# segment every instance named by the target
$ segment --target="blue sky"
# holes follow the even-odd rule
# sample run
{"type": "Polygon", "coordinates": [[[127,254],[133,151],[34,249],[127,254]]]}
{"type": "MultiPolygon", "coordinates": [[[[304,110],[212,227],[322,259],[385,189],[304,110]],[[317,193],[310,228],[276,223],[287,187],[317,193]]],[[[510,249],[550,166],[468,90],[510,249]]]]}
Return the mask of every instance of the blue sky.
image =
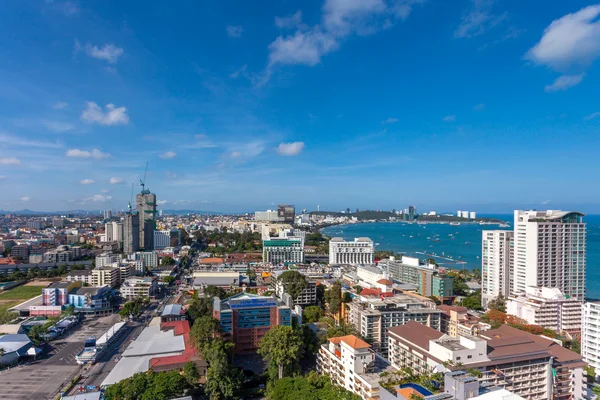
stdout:
{"type": "Polygon", "coordinates": [[[254,2],[244,1],[120,1],[84,2],[53,0],[0,2],[0,210],[124,209],[129,201],[132,183],[140,179],[149,161],[147,183],[166,209],[230,211],[265,209],[277,203],[294,203],[298,208],[338,210],[347,208],[399,209],[415,203],[420,210],[473,209],[482,212],[510,212],[514,207],[577,208],[585,212],[600,212],[600,186],[595,184],[600,168],[600,60],[600,4],[587,1],[429,0],[287,0],[254,2]]]}

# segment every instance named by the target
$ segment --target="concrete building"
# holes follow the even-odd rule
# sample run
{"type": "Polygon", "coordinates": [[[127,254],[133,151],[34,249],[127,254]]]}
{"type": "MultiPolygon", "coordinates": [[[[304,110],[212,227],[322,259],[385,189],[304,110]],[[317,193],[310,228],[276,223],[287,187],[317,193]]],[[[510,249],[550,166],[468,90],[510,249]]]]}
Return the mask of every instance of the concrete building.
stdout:
{"type": "Polygon", "coordinates": [[[368,376],[375,371],[375,353],[370,349],[370,345],[356,336],[349,335],[346,336],[328,339],[328,342],[320,347],[317,358],[317,371],[322,374],[328,375],[334,384],[338,385],[358,395],[363,399],[375,399],[379,398],[379,386],[378,379],[374,381],[368,376]]]}
{"type": "Polygon", "coordinates": [[[440,273],[440,270],[434,265],[429,264],[425,265],[421,265],[418,258],[412,257],[402,256],[399,261],[392,257],[387,261],[387,270],[390,277],[401,282],[417,286],[417,293],[425,297],[435,296],[441,299],[452,296],[452,292],[453,278],[440,273]]]}
{"type": "Polygon", "coordinates": [[[156,291],[157,287],[157,277],[137,277],[135,278],[129,278],[123,281],[119,290],[122,296],[127,300],[132,300],[139,297],[150,297],[154,295],[156,291]]]}
{"type": "Polygon", "coordinates": [[[2,352],[0,356],[0,365],[12,364],[18,361],[22,356],[35,356],[36,354],[33,344],[26,334],[9,334],[0,336],[0,348],[2,352]]]}
{"type": "Polygon", "coordinates": [[[44,253],[43,258],[43,263],[66,263],[70,262],[74,260],[73,252],[70,250],[61,250],[57,249],[44,253]]]}
{"type": "Polygon", "coordinates": [[[104,266],[102,267],[97,267],[92,270],[92,282],[93,286],[102,286],[107,285],[110,287],[115,287],[119,285],[121,269],[108,266],[104,266]]]}
{"type": "Polygon", "coordinates": [[[581,354],[586,362],[595,369],[596,376],[600,376],[600,302],[595,301],[593,302],[587,302],[583,305],[582,318],[581,347],[581,354]]]}
{"type": "MultiPolygon", "coordinates": [[[[316,281],[311,280],[307,277],[307,284],[300,295],[295,299],[293,300],[293,304],[302,306],[302,307],[316,304],[317,300],[316,281]]],[[[278,298],[283,299],[284,293],[287,293],[286,288],[280,278],[281,275],[287,271],[273,271],[271,274],[271,285],[275,293],[278,298]]]]}
{"type": "Polygon", "coordinates": [[[290,238],[292,237],[284,238],[279,237],[275,238],[263,239],[263,262],[267,262],[272,264],[287,263],[304,263],[304,251],[303,240],[300,238],[290,238]]]}
{"type": "Polygon", "coordinates": [[[121,262],[122,258],[122,254],[114,254],[111,252],[106,252],[96,256],[95,261],[95,267],[102,267],[110,265],[121,262]]]}
{"type": "Polygon", "coordinates": [[[562,399],[562,400],[583,398],[584,387],[583,378],[583,363],[580,356],[551,341],[504,325],[500,329],[487,331],[485,337],[465,336],[454,338],[415,322],[410,322],[403,326],[394,327],[389,330],[389,360],[395,368],[409,368],[416,374],[439,372],[456,369],[477,369],[482,374],[477,379],[483,384],[503,387],[515,394],[530,400],[562,399]]]}
{"type": "Polygon", "coordinates": [[[121,246],[123,245],[124,231],[124,224],[121,222],[112,221],[105,224],[105,233],[107,242],[118,242],[121,246]]]}
{"type": "Polygon", "coordinates": [[[386,280],[389,278],[388,272],[381,269],[381,268],[371,265],[362,265],[357,267],[356,272],[357,278],[363,283],[369,285],[366,287],[372,288],[377,287],[378,283],[377,282],[383,279],[386,280]]]}
{"type": "Polygon", "coordinates": [[[136,252],[135,255],[135,259],[138,260],[143,260],[144,262],[144,266],[148,268],[154,268],[158,266],[158,255],[156,252],[150,251],[147,251],[143,252],[136,252]]]}
{"type": "Polygon", "coordinates": [[[291,205],[278,205],[278,211],[277,209],[279,219],[286,223],[293,224],[295,219],[295,206],[291,205]]]}
{"type": "Polygon", "coordinates": [[[139,215],[139,245],[148,251],[153,249],[154,239],[154,232],[156,228],[156,214],[157,210],[156,199],[156,195],[146,189],[136,195],[136,209],[139,215]]]}
{"type": "Polygon", "coordinates": [[[38,230],[44,229],[43,228],[44,226],[44,222],[40,220],[34,220],[30,221],[27,221],[27,227],[31,229],[38,230]]]}
{"type": "Polygon", "coordinates": [[[511,293],[513,284],[512,279],[512,268],[514,261],[514,232],[505,230],[484,230],[482,233],[482,282],[482,306],[486,308],[488,302],[496,298],[500,295],[507,299],[511,293]]]}
{"type": "Polygon", "coordinates": [[[192,275],[194,280],[193,285],[195,289],[202,289],[208,286],[214,286],[226,288],[233,287],[239,287],[241,283],[241,277],[239,272],[213,272],[195,271],[192,275]]]}
{"type": "Polygon", "coordinates": [[[360,238],[355,238],[354,241],[344,241],[344,239],[340,237],[335,237],[330,240],[329,245],[329,263],[332,265],[366,265],[374,263],[374,253],[375,253],[373,241],[369,238],[364,237],[360,238]]]}
{"type": "Polygon", "coordinates": [[[441,311],[436,309],[432,300],[422,300],[406,294],[390,295],[371,295],[355,297],[349,305],[350,310],[348,321],[364,339],[370,340],[373,346],[373,350],[385,357],[387,356],[388,348],[387,331],[392,327],[405,324],[409,321],[417,321],[438,330],[441,328],[441,311]]]}
{"type": "Polygon", "coordinates": [[[66,276],[67,282],[81,282],[86,284],[92,287],[93,281],[92,274],[92,270],[85,269],[83,270],[73,270],[69,272],[66,276]]]}
{"type": "Polygon", "coordinates": [[[586,226],[583,220],[584,214],[578,212],[550,210],[546,211],[525,211],[515,210],[514,215],[514,262],[513,275],[514,289],[511,294],[520,294],[525,293],[528,286],[535,286],[557,288],[565,295],[583,301],[585,297],[586,239],[586,226]]]}
{"type": "Polygon", "coordinates": [[[276,210],[269,210],[265,211],[256,211],[255,214],[255,221],[276,222],[284,222],[284,219],[279,217],[278,215],[278,211],[276,210]]]}
{"type": "Polygon", "coordinates": [[[132,211],[125,214],[124,221],[123,244],[123,251],[127,254],[136,253],[140,248],[140,214],[134,211],[132,211]]]}
{"type": "Polygon", "coordinates": [[[257,351],[260,340],[273,326],[280,325],[291,326],[291,309],[278,302],[276,298],[243,293],[222,300],[218,297],[213,299],[213,316],[220,321],[220,326],[223,333],[223,338],[234,343],[236,353],[249,353],[257,351]]]}
{"type": "Polygon", "coordinates": [[[171,247],[171,231],[169,230],[156,230],[158,231],[154,231],[154,244],[153,248],[156,250],[160,250],[169,247],[171,247]]]}
{"type": "Polygon", "coordinates": [[[135,263],[122,262],[120,263],[116,263],[112,265],[114,267],[119,269],[119,284],[123,283],[126,279],[128,279],[136,274],[135,263]]]}
{"type": "Polygon", "coordinates": [[[28,260],[30,249],[28,245],[26,244],[20,244],[12,247],[10,253],[12,258],[18,258],[22,260],[28,260]]]}
{"type": "Polygon", "coordinates": [[[105,220],[108,220],[112,218],[112,210],[104,210],[103,212],[103,216],[105,220]]]}
{"type": "Polygon", "coordinates": [[[563,295],[558,288],[537,287],[527,286],[525,294],[512,296],[507,299],[507,313],[516,316],[525,320],[530,324],[539,325],[559,333],[565,331],[578,337],[581,332],[582,316],[582,308],[583,302],[577,299],[563,295]]]}
{"type": "Polygon", "coordinates": [[[469,314],[467,307],[443,305],[436,306],[441,312],[441,332],[452,337],[456,337],[468,335],[478,336],[482,332],[491,329],[491,325],[481,321],[479,317],[469,314]]]}

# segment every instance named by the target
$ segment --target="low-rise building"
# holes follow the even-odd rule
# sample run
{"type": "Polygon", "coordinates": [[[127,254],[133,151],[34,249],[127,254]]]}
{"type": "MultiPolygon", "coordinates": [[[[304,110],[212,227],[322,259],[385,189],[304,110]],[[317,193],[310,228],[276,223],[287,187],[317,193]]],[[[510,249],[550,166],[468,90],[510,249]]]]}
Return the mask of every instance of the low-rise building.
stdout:
{"type": "Polygon", "coordinates": [[[26,334],[8,334],[6,335],[0,335],[0,348],[2,351],[0,354],[0,365],[5,365],[17,362],[21,357],[29,355],[36,355],[32,342],[26,334]]]}
{"type": "Polygon", "coordinates": [[[583,302],[571,297],[563,295],[558,288],[553,288],[528,286],[524,294],[516,296],[512,296],[507,299],[506,305],[508,314],[514,315],[525,320],[530,324],[542,326],[560,333],[565,331],[578,337],[581,331],[582,315],[582,308],[583,302]]]}
{"type": "Polygon", "coordinates": [[[213,299],[213,316],[220,321],[220,326],[223,333],[223,338],[232,342],[236,353],[250,353],[257,350],[260,341],[271,328],[278,325],[291,326],[291,309],[280,302],[274,297],[241,293],[223,300],[217,297],[213,299]]]}
{"type": "Polygon", "coordinates": [[[132,278],[128,278],[123,281],[119,290],[123,298],[127,300],[131,300],[135,298],[142,297],[150,297],[154,295],[156,291],[157,287],[157,277],[134,277],[132,278]]]}
{"type": "Polygon", "coordinates": [[[192,275],[194,280],[193,285],[195,289],[202,289],[208,286],[214,286],[226,288],[233,287],[239,287],[241,283],[241,277],[239,272],[213,272],[195,271],[192,275]]]}
{"type": "Polygon", "coordinates": [[[373,350],[383,356],[387,356],[388,348],[387,332],[391,328],[399,325],[403,325],[410,321],[417,321],[437,330],[441,329],[441,311],[435,308],[435,303],[429,299],[424,300],[405,294],[382,293],[378,295],[369,293],[365,295],[361,295],[353,299],[349,306],[349,322],[363,338],[370,340],[373,346],[373,350]]]}
{"type": "Polygon", "coordinates": [[[477,336],[481,332],[491,329],[491,325],[484,322],[477,316],[470,315],[468,310],[466,307],[441,305],[437,307],[442,313],[441,316],[441,332],[447,334],[452,337],[457,337],[467,335],[477,336]]]}
{"type": "Polygon", "coordinates": [[[121,261],[122,259],[122,255],[120,254],[114,254],[111,252],[106,252],[96,256],[95,261],[95,265],[97,268],[100,267],[108,266],[121,261]]]}
{"type": "Polygon", "coordinates": [[[69,282],[82,282],[86,284],[91,286],[93,283],[92,274],[92,270],[87,269],[84,269],[80,270],[71,270],[66,276],[66,280],[69,282]]]}
{"type": "Polygon", "coordinates": [[[369,287],[374,289],[377,285],[377,282],[383,279],[388,279],[389,275],[387,271],[385,271],[378,267],[373,265],[362,265],[357,267],[356,272],[357,278],[369,287]]]}
{"type": "Polygon", "coordinates": [[[432,264],[421,265],[418,258],[402,256],[399,261],[392,257],[387,261],[387,269],[389,276],[403,283],[412,284],[417,286],[417,293],[427,297],[434,296],[442,299],[448,297],[452,296],[453,277],[442,274],[443,270],[432,264]]]}
{"type": "Polygon", "coordinates": [[[92,286],[102,286],[107,285],[111,287],[115,287],[118,286],[120,279],[120,274],[121,272],[119,268],[108,266],[101,267],[97,267],[92,270],[92,286]]]}
{"type": "Polygon", "coordinates": [[[327,343],[322,345],[318,352],[317,361],[317,371],[330,377],[333,383],[338,385],[358,395],[363,399],[378,399],[379,387],[378,378],[375,382],[367,376],[375,370],[375,354],[371,349],[369,344],[354,335],[346,336],[328,339],[327,343]]]}

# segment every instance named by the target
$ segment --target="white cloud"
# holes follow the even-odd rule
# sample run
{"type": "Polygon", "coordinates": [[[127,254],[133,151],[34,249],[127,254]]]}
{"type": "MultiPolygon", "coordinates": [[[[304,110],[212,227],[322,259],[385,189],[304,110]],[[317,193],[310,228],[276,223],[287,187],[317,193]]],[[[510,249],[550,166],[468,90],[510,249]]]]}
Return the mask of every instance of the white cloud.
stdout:
{"type": "Polygon", "coordinates": [[[445,122],[452,122],[456,121],[456,116],[454,115],[448,115],[443,118],[444,123],[445,122]]]}
{"type": "Polygon", "coordinates": [[[397,118],[389,118],[387,119],[383,121],[382,120],[382,124],[388,124],[395,123],[399,121],[397,118]]]}
{"type": "Polygon", "coordinates": [[[48,142],[44,141],[30,140],[16,136],[8,135],[4,134],[0,134],[0,143],[17,146],[23,147],[44,148],[59,148],[63,146],[58,142],[48,142]]]}
{"type": "Polygon", "coordinates": [[[552,201],[550,200],[546,200],[541,202],[542,205],[546,205],[550,203],[552,201]]]}
{"type": "Polygon", "coordinates": [[[106,61],[111,64],[117,63],[119,57],[122,56],[124,52],[123,48],[118,47],[112,44],[106,44],[102,47],[92,45],[88,42],[84,47],[76,39],[75,44],[75,51],[83,51],[90,57],[106,61]]]}
{"type": "Polygon", "coordinates": [[[172,151],[168,151],[164,153],[159,155],[159,158],[164,159],[172,159],[178,155],[174,152],[172,151]]]}
{"type": "Polygon", "coordinates": [[[492,7],[495,0],[471,0],[472,5],[468,11],[464,14],[460,24],[454,33],[454,37],[459,38],[469,38],[483,34],[499,24],[507,18],[507,14],[503,13],[499,15],[492,14],[492,7]]]}
{"type": "Polygon", "coordinates": [[[241,157],[242,155],[242,153],[238,151],[235,151],[230,154],[230,157],[235,158],[241,157]]]}
{"type": "Polygon", "coordinates": [[[563,91],[568,89],[581,83],[585,75],[586,74],[582,73],[578,75],[563,75],[557,78],[552,84],[545,86],[545,91],[550,93],[551,92],[563,91]]]}
{"type": "Polygon", "coordinates": [[[168,201],[166,200],[157,200],[156,203],[158,205],[163,205],[168,203],[168,201]]]}
{"type": "Polygon", "coordinates": [[[89,178],[86,178],[82,180],[81,179],[80,184],[84,185],[88,185],[96,183],[95,182],[95,181],[89,178]]]}
{"type": "Polygon", "coordinates": [[[77,149],[69,149],[66,153],[67,157],[94,159],[102,159],[110,157],[110,154],[104,153],[97,149],[94,149],[90,151],[77,149]]]}
{"type": "Polygon", "coordinates": [[[238,38],[242,36],[243,31],[243,27],[241,26],[234,26],[230,25],[226,27],[226,31],[228,36],[234,38],[238,38]]]}
{"type": "Polygon", "coordinates": [[[323,56],[338,49],[342,40],[351,34],[369,35],[391,26],[398,19],[403,20],[407,18],[415,4],[423,3],[423,0],[398,0],[394,1],[378,0],[326,0],[323,6],[321,23],[313,26],[307,26],[299,23],[302,14],[298,13],[289,18],[276,18],[275,24],[280,27],[288,27],[293,24],[298,24],[295,32],[289,35],[279,36],[268,46],[269,54],[267,67],[258,83],[265,83],[272,74],[272,68],[276,65],[299,65],[314,66],[320,63],[323,56]]]}
{"type": "Polygon", "coordinates": [[[126,181],[122,178],[118,177],[112,177],[109,179],[109,183],[112,184],[121,184],[125,182],[126,181]]]}
{"type": "Polygon", "coordinates": [[[44,120],[43,122],[42,120],[42,125],[47,129],[51,131],[60,133],[69,131],[73,129],[74,129],[74,125],[70,123],[60,121],[44,120]]]}
{"type": "Polygon", "coordinates": [[[64,109],[68,107],[68,103],[60,101],[56,103],[53,106],[54,109],[64,109]]]}
{"type": "Polygon", "coordinates": [[[481,103],[482,104],[478,104],[473,107],[473,111],[483,111],[485,108],[485,104],[481,103]]]}
{"type": "Polygon", "coordinates": [[[539,42],[527,52],[525,58],[537,64],[547,65],[555,70],[563,71],[574,65],[581,66],[588,65],[600,56],[600,21],[598,17],[600,13],[600,4],[582,8],[576,13],[568,14],[552,22],[545,30],[539,42]]]}
{"type": "Polygon", "coordinates": [[[7,158],[0,158],[0,165],[19,165],[21,164],[20,160],[14,157],[9,157],[7,158]]]}
{"type": "Polygon", "coordinates": [[[594,119],[598,117],[600,117],[600,112],[595,112],[585,117],[584,120],[587,121],[594,119]]]}
{"type": "Polygon", "coordinates": [[[29,202],[31,199],[31,197],[29,196],[24,196],[19,199],[24,202],[29,202]]]}
{"type": "Polygon", "coordinates": [[[277,153],[284,156],[295,156],[299,154],[304,150],[305,144],[302,142],[293,142],[289,143],[281,143],[277,148],[277,153]]]}
{"type": "Polygon", "coordinates": [[[275,25],[279,28],[294,28],[301,24],[302,17],[302,13],[300,10],[288,17],[275,17],[275,25]]]}
{"type": "Polygon", "coordinates": [[[112,199],[112,196],[96,194],[97,195],[90,196],[83,199],[83,202],[104,202],[108,201],[112,199]]]}
{"type": "Polygon", "coordinates": [[[234,79],[238,78],[240,75],[249,78],[249,76],[247,72],[246,73],[247,65],[243,65],[242,67],[230,74],[230,77],[234,79]]]}
{"type": "Polygon", "coordinates": [[[103,112],[101,107],[96,102],[87,102],[87,106],[81,116],[82,120],[89,123],[97,123],[108,126],[121,124],[125,125],[129,123],[129,117],[126,112],[127,111],[126,107],[115,107],[115,105],[110,103],[105,106],[106,111],[103,112]]]}

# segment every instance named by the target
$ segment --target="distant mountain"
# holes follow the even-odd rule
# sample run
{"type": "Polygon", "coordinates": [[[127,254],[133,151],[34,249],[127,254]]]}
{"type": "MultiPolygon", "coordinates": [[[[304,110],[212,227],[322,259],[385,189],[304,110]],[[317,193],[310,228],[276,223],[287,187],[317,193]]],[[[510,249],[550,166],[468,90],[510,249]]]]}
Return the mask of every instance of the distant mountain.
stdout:
{"type": "Polygon", "coordinates": [[[57,211],[47,212],[41,211],[37,211],[26,209],[23,210],[11,211],[0,210],[0,214],[11,214],[25,216],[33,216],[38,215],[42,216],[57,215],[64,215],[68,214],[81,215],[99,215],[103,212],[99,210],[77,210],[57,211]]]}

